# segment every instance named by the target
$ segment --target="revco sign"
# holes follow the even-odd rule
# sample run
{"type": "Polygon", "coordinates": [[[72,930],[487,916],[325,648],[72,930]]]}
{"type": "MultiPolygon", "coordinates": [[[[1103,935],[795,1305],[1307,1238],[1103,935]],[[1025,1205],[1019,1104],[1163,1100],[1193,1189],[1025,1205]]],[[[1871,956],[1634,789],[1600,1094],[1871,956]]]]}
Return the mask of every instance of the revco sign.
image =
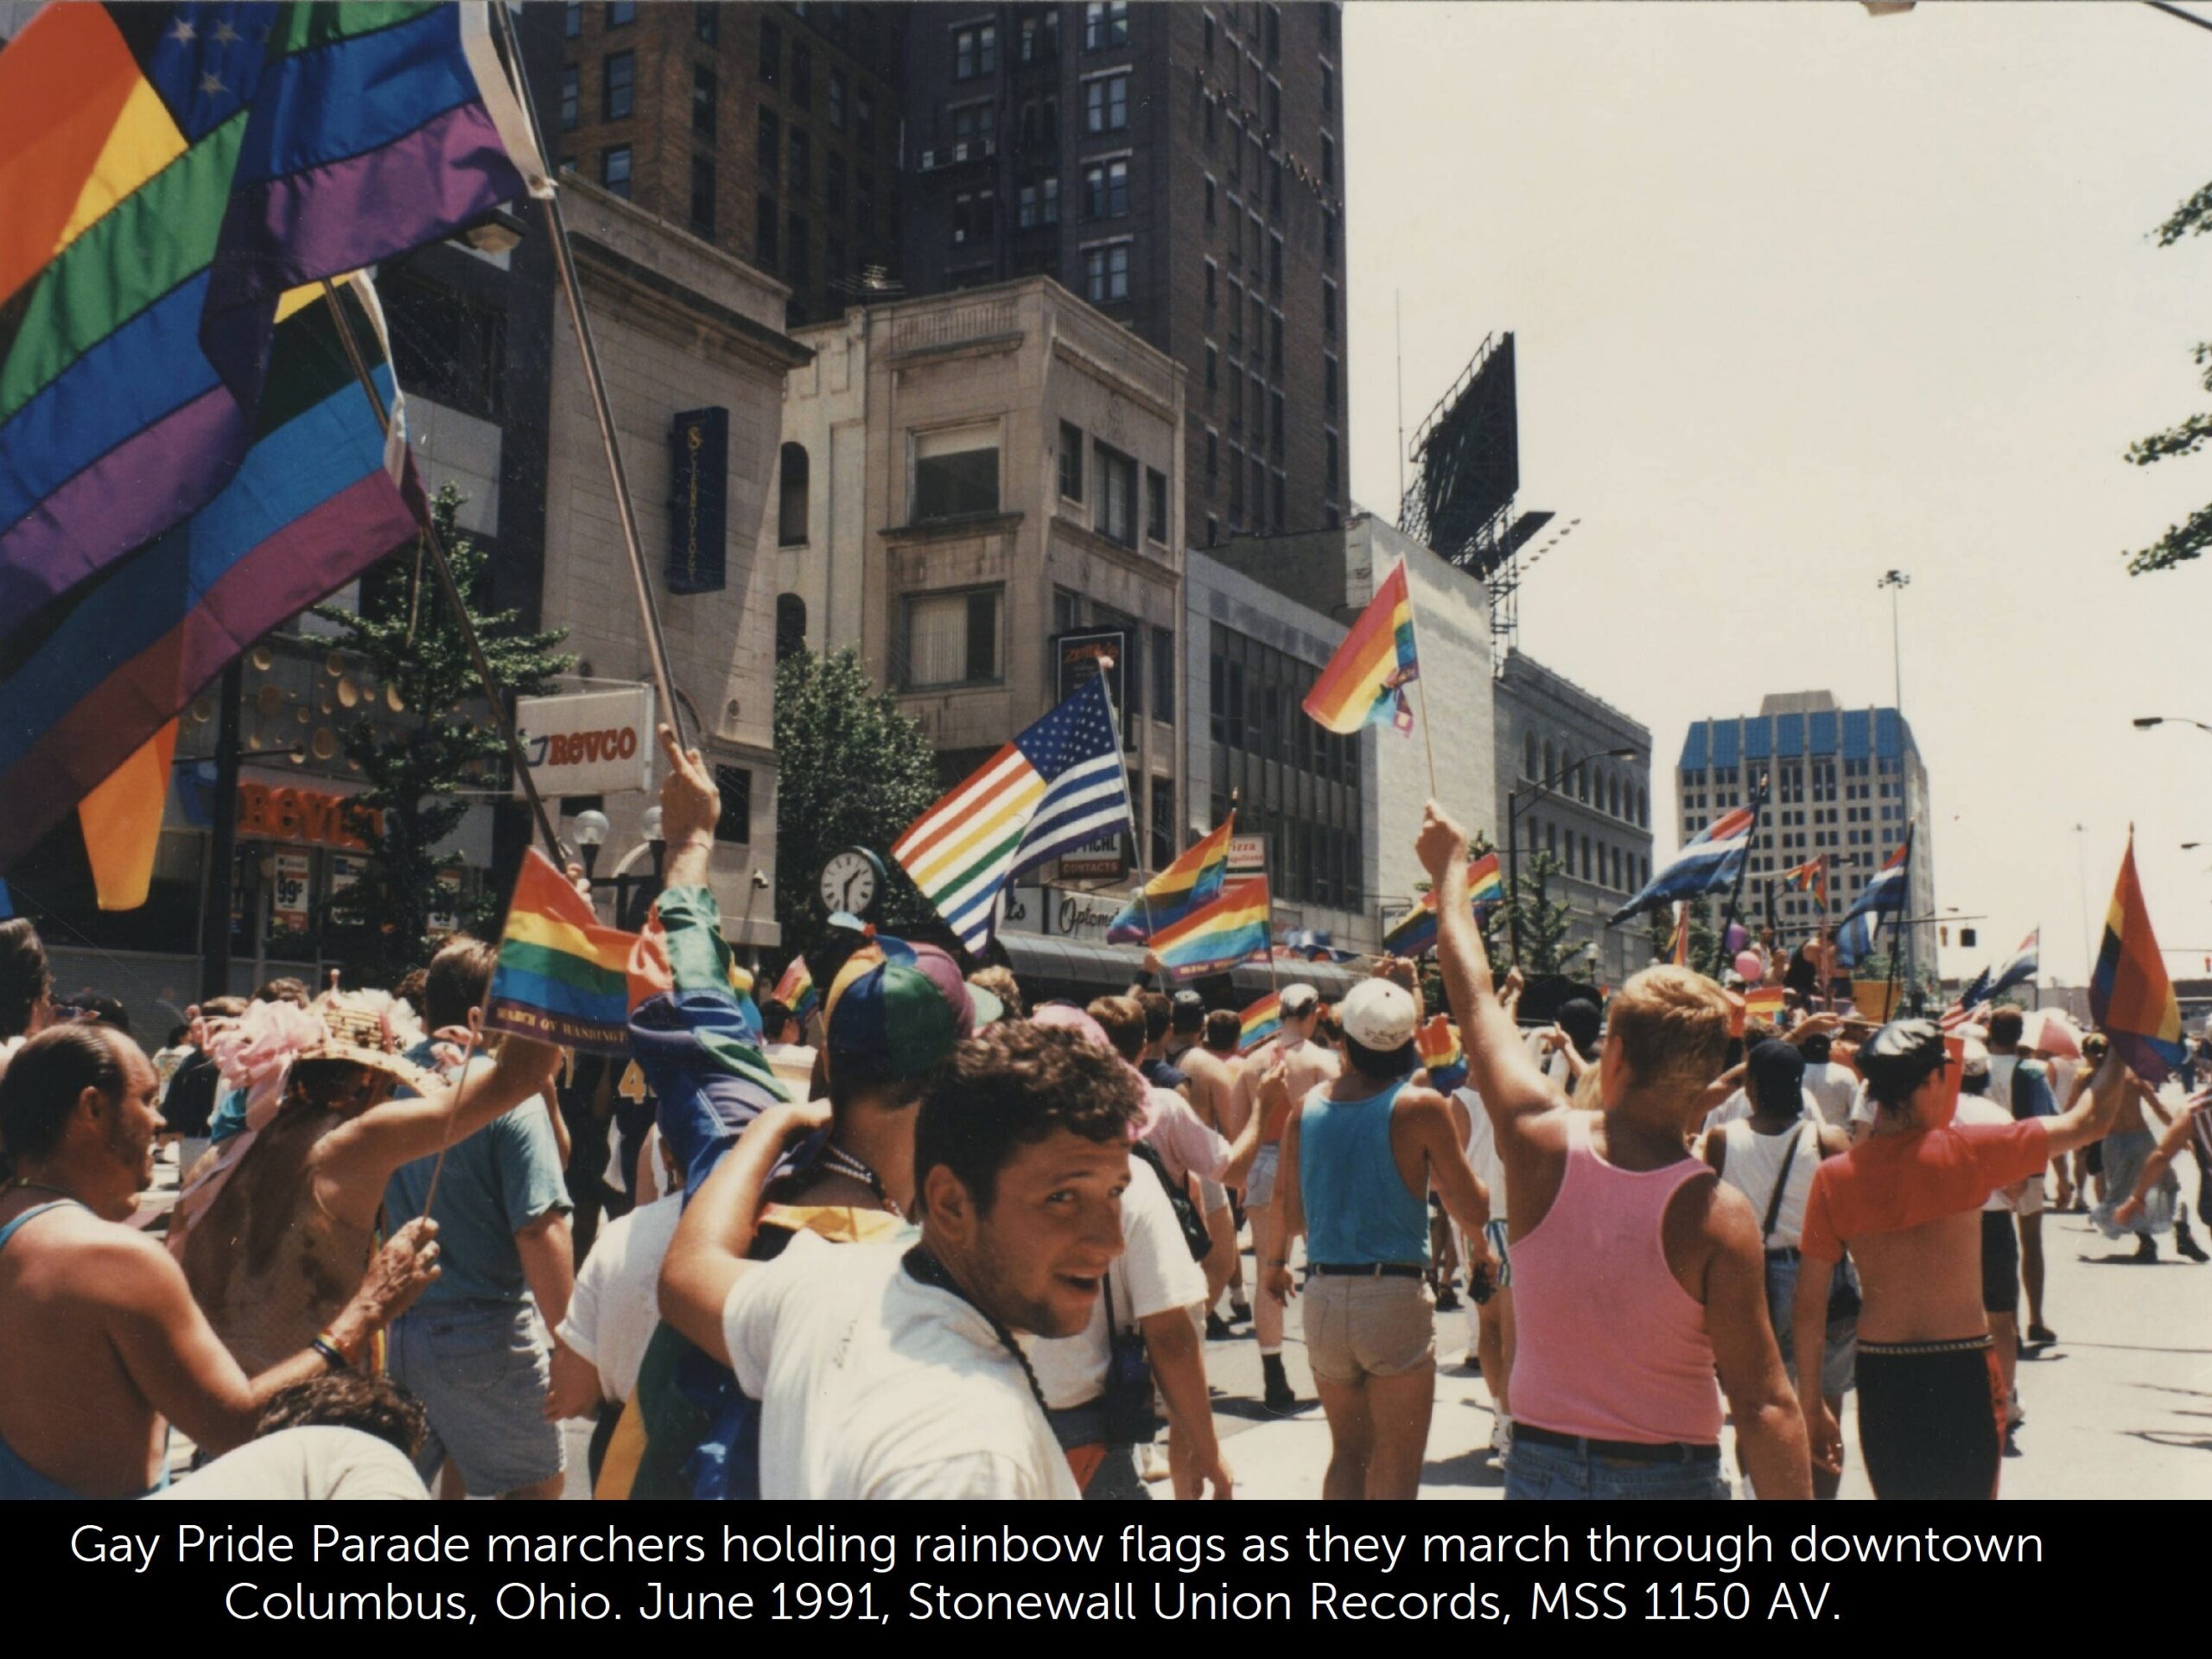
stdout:
{"type": "Polygon", "coordinates": [[[524,750],[539,791],[550,797],[640,791],[651,786],[654,699],[650,687],[639,686],[608,691],[517,700],[517,722],[524,750]]]}

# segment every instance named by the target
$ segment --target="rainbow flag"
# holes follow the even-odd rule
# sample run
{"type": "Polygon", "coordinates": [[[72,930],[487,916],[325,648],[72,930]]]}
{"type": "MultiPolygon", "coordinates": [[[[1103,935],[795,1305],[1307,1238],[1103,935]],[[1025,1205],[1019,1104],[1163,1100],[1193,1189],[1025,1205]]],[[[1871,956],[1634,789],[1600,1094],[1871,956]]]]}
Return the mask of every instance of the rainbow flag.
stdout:
{"type": "Polygon", "coordinates": [[[1784,988],[1763,986],[1748,988],[1744,996],[1746,1020],[1761,1020],[1771,1024],[1778,1024],[1786,1006],[1784,988]]]}
{"type": "Polygon", "coordinates": [[[1401,558],[1353,626],[1301,705],[1306,713],[1332,732],[1348,735],[1389,719],[1402,732],[1410,732],[1413,716],[1402,687],[1419,676],[1406,563],[1401,558]]]}
{"type": "Polygon", "coordinates": [[[794,957],[777,984],[773,995],[775,999],[791,1009],[795,1015],[804,1020],[819,1007],[819,998],[804,957],[800,955],[794,957]]]}
{"type": "Polygon", "coordinates": [[[1255,877],[1226,887],[1218,898],[1173,925],[1154,935],[1150,943],[1169,980],[1184,981],[1230,969],[1257,951],[1264,960],[1270,944],[1270,897],[1267,878],[1255,877]]]}
{"type": "Polygon", "coordinates": [[[1271,991],[1246,1007],[1242,1013],[1238,1052],[1247,1055],[1278,1034],[1281,1024],[1280,995],[1271,991]]]}
{"type": "MultiPolygon", "coordinates": [[[[633,966],[649,960],[638,936],[600,925],[590,905],[553,863],[535,848],[526,851],[505,925],[491,991],[488,1027],[601,1054],[626,1052],[633,966]]],[[[648,970],[639,976],[649,995],[653,976],[648,970]]]]}
{"type": "Polygon", "coordinates": [[[1109,925],[1107,938],[1110,943],[1135,943],[1147,940],[1154,931],[1173,925],[1218,896],[1225,878],[1230,843],[1234,833],[1235,813],[1233,809],[1224,823],[1184,852],[1169,867],[1144,885],[1109,925]]]}
{"type": "Polygon", "coordinates": [[[1674,965],[1687,966],[1689,963],[1691,906],[1686,902],[1677,905],[1676,924],[1669,950],[1669,959],[1674,965]]]}
{"type": "Polygon", "coordinates": [[[2108,1036],[2114,1052],[2146,1082],[2155,1086],[2183,1064],[2187,1055],[2177,1001],[2150,923],[2134,863],[2132,826],[2089,986],[2090,1009],[2094,1024],[2108,1036]]]}
{"type": "Polygon", "coordinates": [[[1470,1070],[1457,1031],[1445,1014],[1435,1014],[1415,1033],[1415,1045],[1421,1065],[1428,1071],[1431,1086],[1446,1094],[1464,1085],[1470,1070]]]}
{"type": "Polygon", "coordinates": [[[1820,911],[1826,912],[1828,905],[1827,854],[1822,853],[1808,861],[1783,872],[1780,879],[1784,887],[1790,890],[1809,892],[1820,911]]]}
{"type": "MultiPolygon", "coordinates": [[[[1382,942],[1385,954],[1412,958],[1434,947],[1438,935],[1436,895],[1433,889],[1420,895],[1410,911],[1386,931],[1382,942]]],[[[1504,891],[1497,855],[1493,851],[1471,861],[1468,868],[1471,909],[1479,924],[1486,911],[1504,901],[1504,891]]]]}

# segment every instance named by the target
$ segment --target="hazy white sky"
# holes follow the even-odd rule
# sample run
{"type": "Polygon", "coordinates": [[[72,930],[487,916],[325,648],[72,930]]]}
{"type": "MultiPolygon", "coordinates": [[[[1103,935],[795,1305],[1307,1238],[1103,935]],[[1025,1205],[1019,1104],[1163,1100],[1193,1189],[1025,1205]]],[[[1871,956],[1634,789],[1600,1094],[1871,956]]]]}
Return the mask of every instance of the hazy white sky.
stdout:
{"type": "Polygon", "coordinates": [[[2134,4],[1934,5],[1877,21],[1858,5],[1361,3],[1344,26],[1352,489],[1378,510],[1397,500],[1393,295],[1402,296],[1406,425],[1410,432],[1490,330],[1517,333],[1522,504],[1582,520],[1523,588],[1522,647],[1643,721],[1654,733],[1657,855],[1677,844],[1672,769],[1691,720],[1755,712],[1763,692],[1827,687],[1847,706],[1892,701],[1891,611],[1877,577],[1904,569],[1903,702],[1931,772],[1937,905],[1986,916],[1977,952],[1946,951],[1946,972],[1971,971],[2041,922],[2046,975],[2081,983],[2084,958],[2080,847],[2093,951],[2131,819],[2152,918],[2173,972],[2200,972],[2212,929],[2212,733],[2130,728],[2133,715],[2212,716],[2202,659],[2212,613],[2212,561],[2131,578],[2121,557],[2212,497],[2212,454],[2137,469],[2120,459],[2128,442],[2211,404],[2189,353],[2212,335],[2212,236],[2160,251],[2150,233],[2212,173],[2212,35],[2134,4]]]}

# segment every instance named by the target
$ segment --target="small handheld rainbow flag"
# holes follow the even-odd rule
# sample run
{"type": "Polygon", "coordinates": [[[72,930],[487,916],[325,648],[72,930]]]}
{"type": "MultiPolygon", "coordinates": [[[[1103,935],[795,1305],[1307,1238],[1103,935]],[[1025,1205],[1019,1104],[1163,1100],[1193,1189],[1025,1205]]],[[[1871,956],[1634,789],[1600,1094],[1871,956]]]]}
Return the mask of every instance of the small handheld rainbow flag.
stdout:
{"type": "Polygon", "coordinates": [[[1457,1030],[1444,1014],[1435,1014],[1415,1033],[1415,1046],[1421,1063],[1428,1072],[1431,1086],[1446,1094],[1464,1085],[1470,1071],[1457,1030]]]}
{"type": "Polygon", "coordinates": [[[1669,950],[1669,960],[1674,965],[1688,966],[1689,959],[1690,935],[1690,906],[1687,902],[1677,905],[1677,917],[1675,928],[1669,950]]]}
{"type": "Polygon", "coordinates": [[[1278,1034],[1281,1025],[1280,996],[1272,991],[1246,1007],[1242,1014],[1238,1053],[1248,1054],[1278,1034]]]}
{"type": "Polygon", "coordinates": [[[1375,594],[1301,704],[1305,712],[1332,732],[1347,735],[1389,719],[1403,733],[1412,730],[1413,715],[1402,687],[1419,676],[1406,563],[1402,558],[1377,586],[1375,594]]]}
{"type": "Polygon", "coordinates": [[[2097,1027],[2107,1033],[2116,1055],[2153,1087],[2185,1063],[2186,1052],[2177,1000],[2152,931],[2133,859],[2132,826],[2089,986],[2090,1011],[2097,1027]]]}
{"type": "Polygon", "coordinates": [[[1230,842],[1234,832],[1234,810],[1219,827],[1185,851],[1169,867],[1145,884],[1109,925],[1107,938],[1110,943],[1143,942],[1157,931],[1171,926],[1219,896],[1226,874],[1230,842]]]}
{"type": "Polygon", "coordinates": [[[1770,1024],[1777,1023],[1786,1006],[1785,991],[1782,987],[1762,986],[1748,988],[1745,994],[1745,1016],[1747,1020],[1760,1020],[1770,1024]]]}
{"type": "Polygon", "coordinates": [[[1827,854],[1822,853],[1809,861],[1783,872],[1780,879],[1785,889],[1809,892],[1818,909],[1825,914],[1828,906],[1827,854]]]}
{"type": "Polygon", "coordinates": [[[589,903],[543,855],[532,848],[524,855],[504,929],[491,990],[487,1026],[535,1039],[602,1053],[626,1052],[632,954],[640,943],[638,936],[599,925],[589,903]]]}
{"type": "Polygon", "coordinates": [[[1169,979],[1182,981],[1229,969],[1258,951],[1264,959],[1270,945],[1270,898],[1267,878],[1256,877],[1227,887],[1218,898],[1178,923],[1153,935],[1150,944],[1169,979]]]}
{"type": "MultiPolygon", "coordinates": [[[[1386,954],[1410,958],[1433,948],[1438,936],[1437,900],[1433,889],[1419,896],[1413,908],[1384,932],[1382,943],[1386,954]]],[[[1479,922],[1486,910],[1503,901],[1504,892],[1497,855],[1493,852],[1469,861],[1468,874],[1471,912],[1479,922]]]]}
{"type": "Polygon", "coordinates": [[[794,1014],[803,1021],[819,1007],[819,998],[804,954],[794,957],[777,984],[773,995],[775,999],[791,1009],[794,1014]]]}

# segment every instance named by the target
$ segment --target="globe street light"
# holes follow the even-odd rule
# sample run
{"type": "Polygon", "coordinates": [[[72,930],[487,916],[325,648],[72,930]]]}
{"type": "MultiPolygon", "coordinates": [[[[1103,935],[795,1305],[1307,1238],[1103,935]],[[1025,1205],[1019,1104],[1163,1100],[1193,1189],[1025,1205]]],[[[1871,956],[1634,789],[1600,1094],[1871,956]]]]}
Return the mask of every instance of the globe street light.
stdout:
{"type": "Polygon", "coordinates": [[[588,878],[594,872],[599,849],[605,842],[611,829],[611,822],[605,814],[596,810],[588,810],[575,815],[575,831],[588,878]]]}

